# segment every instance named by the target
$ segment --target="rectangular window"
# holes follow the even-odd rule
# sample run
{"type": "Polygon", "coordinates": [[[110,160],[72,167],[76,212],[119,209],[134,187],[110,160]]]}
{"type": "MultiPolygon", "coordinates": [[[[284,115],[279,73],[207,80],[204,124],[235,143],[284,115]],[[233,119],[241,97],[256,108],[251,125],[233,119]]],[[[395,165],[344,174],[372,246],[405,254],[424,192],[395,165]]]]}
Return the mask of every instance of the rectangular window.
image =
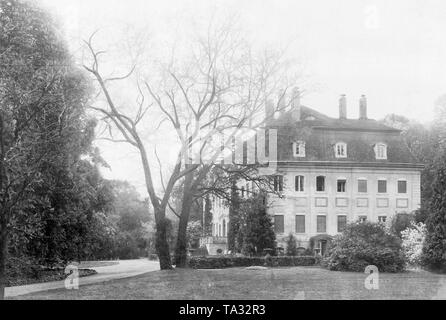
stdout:
{"type": "Polygon", "coordinates": [[[295,176],[295,191],[302,192],[304,191],[304,176],[295,176]]]}
{"type": "Polygon", "coordinates": [[[294,152],[294,156],[297,157],[305,157],[305,143],[303,141],[300,141],[293,143],[294,152]]]}
{"type": "Polygon", "coordinates": [[[385,216],[379,216],[378,218],[378,222],[381,223],[386,223],[387,219],[387,217],[385,216]]]}
{"type": "Polygon", "coordinates": [[[284,233],[284,216],[282,215],[275,215],[274,218],[274,229],[276,234],[279,234],[284,233]]]}
{"type": "Polygon", "coordinates": [[[367,193],[367,180],[363,179],[359,179],[358,182],[358,192],[363,193],[367,193]]]}
{"type": "Polygon", "coordinates": [[[317,216],[317,233],[325,233],[326,231],[326,216],[317,216]]]}
{"type": "Polygon", "coordinates": [[[337,180],[337,192],[346,192],[346,180],[344,179],[339,179],[341,180],[337,180]]]}
{"type": "Polygon", "coordinates": [[[347,157],[347,145],[344,143],[338,143],[335,148],[336,152],[336,157],[339,158],[343,158],[347,157]]]}
{"type": "Polygon", "coordinates": [[[398,181],[398,193],[407,193],[407,181],[398,181]]]}
{"type": "Polygon", "coordinates": [[[295,148],[295,153],[294,151],[295,156],[298,156],[300,153],[300,144],[298,143],[296,143],[294,144],[295,148]]]}
{"type": "Polygon", "coordinates": [[[316,177],[316,191],[320,192],[324,192],[325,190],[325,177],[323,176],[320,176],[316,177]]]}
{"type": "Polygon", "coordinates": [[[296,223],[295,230],[296,228],[296,233],[305,233],[305,215],[296,215],[296,223]]]}
{"type": "Polygon", "coordinates": [[[338,216],[337,219],[337,228],[338,232],[343,232],[346,226],[347,222],[347,216],[338,216]]]}
{"type": "Polygon", "coordinates": [[[387,191],[387,181],[385,180],[378,180],[378,193],[386,193],[387,191]]]}
{"type": "Polygon", "coordinates": [[[278,176],[274,176],[274,191],[283,191],[283,176],[279,175],[278,176]]]}

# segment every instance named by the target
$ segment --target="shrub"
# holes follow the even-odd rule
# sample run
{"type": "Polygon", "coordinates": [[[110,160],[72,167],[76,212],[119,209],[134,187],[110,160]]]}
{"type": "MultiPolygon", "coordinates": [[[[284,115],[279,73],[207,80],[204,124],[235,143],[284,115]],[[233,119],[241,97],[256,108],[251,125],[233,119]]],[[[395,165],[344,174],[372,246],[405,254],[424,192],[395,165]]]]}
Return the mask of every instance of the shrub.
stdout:
{"type": "Polygon", "coordinates": [[[342,271],[350,271],[363,272],[368,265],[375,265],[380,272],[399,272],[404,270],[405,262],[401,247],[401,240],[396,236],[387,232],[384,226],[380,224],[367,222],[348,224],[343,233],[335,237],[329,248],[327,256],[322,260],[322,265],[331,270],[342,271]]]}
{"type": "Polygon", "coordinates": [[[40,277],[42,268],[30,257],[11,257],[7,260],[6,267],[6,275],[7,279],[28,278],[33,279],[37,279],[40,277]]]}
{"type": "Polygon", "coordinates": [[[286,240],[286,255],[289,256],[294,256],[298,255],[297,244],[296,239],[292,233],[290,233],[286,240]]]}
{"type": "Polygon", "coordinates": [[[318,263],[318,260],[312,256],[283,256],[279,257],[275,256],[259,257],[239,257],[227,256],[217,257],[191,257],[189,261],[189,267],[196,269],[218,269],[234,267],[264,266],[282,267],[291,266],[312,266],[318,263]]]}
{"type": "Polygon", "coordinates": [[[426,236],[426,228],[425,224],[421,223],[412,223],[410,227],[405,230],[401,232],[402,240],[402,245],[403,253],[407,263],[414,266],[421,265],[423,244],[426,236]]]}
{"type": "MultiPolygon", "coordinates": [[[[24,256],[18,257],[11,256],[7,261],[6,266],[6,282],[7,286],[14,286],[53,281],[57,281],[65,279],[67,275],[64,267],[56,267],[50,268],[39,265],[33,258],[24,256]]],[[[79,268],[79,277],[84,277],[98,273],[95,270],[79,268]]]]}

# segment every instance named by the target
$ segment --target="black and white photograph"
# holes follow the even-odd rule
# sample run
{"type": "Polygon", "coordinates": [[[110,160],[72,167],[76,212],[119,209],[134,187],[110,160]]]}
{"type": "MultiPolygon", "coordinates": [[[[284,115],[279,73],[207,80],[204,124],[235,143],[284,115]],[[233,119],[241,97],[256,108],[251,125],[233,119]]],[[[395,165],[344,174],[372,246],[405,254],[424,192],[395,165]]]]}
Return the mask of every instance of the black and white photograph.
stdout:
{"type": "MultiPolygon", "coordinates": [[[[179,319],[248,317],[272,319],[275,313],[267,301],[312,300],[446,300],[446,1],[436,0],[312,0],[0,0],[0,301],[0,305],[16,300],[152,300],[177,303],[164,309],[179,319]]],[[[297,301],[289,305],[296,316],[297,301]]]]}

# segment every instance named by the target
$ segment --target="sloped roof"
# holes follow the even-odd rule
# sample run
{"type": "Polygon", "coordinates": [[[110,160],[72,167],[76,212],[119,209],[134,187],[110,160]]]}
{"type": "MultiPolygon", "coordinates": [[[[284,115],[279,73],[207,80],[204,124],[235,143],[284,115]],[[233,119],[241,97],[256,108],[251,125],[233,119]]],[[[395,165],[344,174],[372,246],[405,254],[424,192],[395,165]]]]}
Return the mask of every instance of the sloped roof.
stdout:
{"type": "Polygon", "coordinates": [[[310,108],[301,106],[301,121],[293,120],[291,111],[284,112],[276,119],[269,121],[267,127],[277,129],[278,137],[278,162],[289,163],[323,164],[328,162],[342,164],[351,166],[355,164],[385,166],[393,167],[397,164],[408,165],[418,165],[400,134],[401,131],[382,124],[375,120],[337,119],[329,117],[310,108]],[[387,147],[387,160],[376,160],[374,146],[378,143],[385,143],[387,147]],[[294,157],[292,144],[297,141],[305,141],[306,157],[294,157]],[[334,147],[337,142],[345,142],[347,146],[347,158],[336,158],[334,147]]]}
{"type": "MultiPolygon", "coordinates": [[[[364,120],[360,119],[342,119],[329,117],[315,110],[305,106],[301,106],[301,122],[306,126],[318,129],[335,130],[362,131],[379,132],[400,133],[400,130],[387,126],[373,119],[368,119],[364,120]]],[[[291,125],[293,121],[290,110],[282,113],[279,118],[271,121],[271,126],[284,126],[291,125]]]]}

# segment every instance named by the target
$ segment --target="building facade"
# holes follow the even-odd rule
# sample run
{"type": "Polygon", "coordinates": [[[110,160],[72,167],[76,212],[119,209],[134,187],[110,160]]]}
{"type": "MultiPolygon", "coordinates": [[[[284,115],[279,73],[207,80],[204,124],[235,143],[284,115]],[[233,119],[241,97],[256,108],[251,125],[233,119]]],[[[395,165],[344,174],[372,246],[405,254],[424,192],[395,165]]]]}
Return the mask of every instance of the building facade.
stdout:
{"type": "MultiPolygon", "coordinates": [[[[341,232],[348,222],[368,220],[374,222],[389,223],[395,214],[412,212],[420,207],[420,177],[422,166],[417,163],[406,146],[399,130],[384,125],[367,117],[367,101],[364,95],[359,99],[359,119],[347,119],[346,115],[347,103],[344,94],[339,101],[339,118],[331,118],[305,106],[300,105],[299,95],[295,93],[290,104],[291,108],[268,120],[266,124],[267,129],[277,129],[277,169],[274,175],[274,188],[278,194],[268,195],[268,212],[273,218],[278,246],[285,247],[285,239],[291,232],[297,238],[299,248],[309,248],[311,239],[323,239],[341,232]]],[[[213,236],[220,239],[220,249],[227,236],[230,209],[215,200],[216,208],[213,218],[213,236]]],[[[323,240],[316,243],[314,249],[324,253],[326,242],[323,240]]],[[[214,250],[208,245],[209,254],[215,254],[214,250]]],[[[251,186],[248,182],[242,190],[251,186]]],[[[267,106],[266,114],[270,112],[267,106]]]]}

